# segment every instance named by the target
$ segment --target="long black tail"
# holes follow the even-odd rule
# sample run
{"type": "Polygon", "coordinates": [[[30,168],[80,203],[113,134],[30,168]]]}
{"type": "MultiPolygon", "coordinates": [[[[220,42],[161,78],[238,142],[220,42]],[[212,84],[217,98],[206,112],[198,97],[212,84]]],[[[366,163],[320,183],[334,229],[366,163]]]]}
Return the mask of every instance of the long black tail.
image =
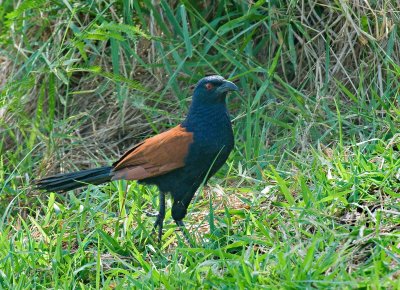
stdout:
{"type": "Polygon", "coordinates": [[[35,181],[35,184],[38,189],[49,191],[62,192],[85,186],[89,184],[93,184],[95,185],[111,181],[111,176],[110,175],[112,168],[111,166],[103,167],[75,172],[63,174],[59,174],[52,176],[48,177],[35,181]]]}

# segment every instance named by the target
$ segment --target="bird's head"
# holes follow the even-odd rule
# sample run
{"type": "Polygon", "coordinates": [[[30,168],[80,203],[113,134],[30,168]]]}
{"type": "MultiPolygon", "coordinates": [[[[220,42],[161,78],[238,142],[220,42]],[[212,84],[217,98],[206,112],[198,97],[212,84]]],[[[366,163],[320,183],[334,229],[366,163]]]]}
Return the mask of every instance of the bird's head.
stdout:
{"type": "Polygon", "coordinates": [[[216,75],[212,75],[201,79],[197,84],[194,90],[193,97],[193,102],[204,104],[215,104],[224,103],[226,96],[229,91],[239,91],[238,87],[233,83],[225,79],[221,76],[216,75]]]}

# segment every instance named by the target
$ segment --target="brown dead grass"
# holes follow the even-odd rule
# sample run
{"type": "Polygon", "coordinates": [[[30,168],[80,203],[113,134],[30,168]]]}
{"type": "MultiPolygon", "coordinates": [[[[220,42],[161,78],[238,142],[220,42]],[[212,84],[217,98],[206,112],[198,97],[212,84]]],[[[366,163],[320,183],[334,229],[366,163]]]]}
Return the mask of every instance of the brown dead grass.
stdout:
{"type": "Polygon", "coordinates": [[[8,80],[11,73],[12,63],[12,62],[10,59],[3,55],[0,55],[0,90],[1,90],[8,80]]]}
{"type": "MultiPolygon", "coordinates": [[[[382,60],[376,55],[376,50],[385,50],[396,22],[400,20],[398,7],[394,7],[392,2],[380,1],[374,4],[367,1],[342,1],[336,2],[321,0],[319,1],[299,1],[288,12],[282,8],[275,8],[269,11],[277,42],[271,42],[256,58],[260,65],[265,65],[268,57],[284,41],[283,37],[287,34],[287,22],[283,21],[289,12],[292,19],[301,25],[304,31],[294,28],[294,42],[298,63],[295,71],[290,66],[290,53],[288,45],[284,45],[282,56],[277,69],[281,78],[295,88],[301,88],[301,92],[307,96],[316,95],[317,104],[310,110],[317,115],[324,115],[325,111],[320,111],[319,101],[323,98],[334,98],[338,90],[337,79],[352,92],[356,93],[361,74],[368,83],[378,83],[379,94],[383,94],[385,85],[383,81],[387,72],[382,67],[382,60]],[[363,16],[368,18],[367,24],[359,23],[363,16]],[[328,57],[330,62],[328,69],[325,62],[328,57]],[[326,45],[329,40],[329,51],[326,45]],[[327,89],[330,93],[322,92],[327,89]]],[[[111,82],[99,93],[93,92],[108,81],[103,77],[88,73],[74,73],[70,79],[69,92],[89,91],[87,93],[68,96],[67,109],[59,104],[55,122],[64,123],[53,130],[58,134],[66,134],[69,138],[54,138],[52,147],[41,146],[39,150],[47,150],[40,167],[41,174],[90,167],[95,160],[100,164],[105,164],[117,158],[125,150],[148,135],[154,134],[150,127],[149,120],[162,130],[168,125],[176,124],[178,120],[170,120],[161,115],[152,115],[150,119],[144,119],[143,108],[133,105],[135,98],[143,98],[139,92],[128,88],[128,95],[133,96],[119,103],[115,95],[116,85],[111,82]],[[62,120],[66,118],[71,118],[66,123],[62,120]]],[[[148,67],[143,67],[133,58],[130,63],[132,70],[128,71],[122,49],[120,60],[121,75],[129,79],[137,81],[144,87],[156,94],[164,88],[169,79],[163,66],[153,66],[162,63],[163,58],[173,58],[169,55],[159,55],[155,41],[144,39],[138,39],[135,50],[148,67]]],[[[52,20],[46,12],[38,19],[29,19],[38,23],[30,28],[28,35],[34,39],[41,25],[46,25],[46,21],[54,21],[40,36],[40,40],[53,36],[56,42],[61,42],[64,36],[63,31],[56,33],[59,23],[52,20]]],[[[29,101],[24,102],[24,110],[27,115],[34,115],[36,109],[39,85],[48,80],[46,75],[38,75],[33,88],[26,97],[29,101]]],[[[87,51],[89,56],[97,56],[93,65],[101,66],[104,71],[112,72],[112,64],[109,45],[105,43],[99,49],[100,56],[91,51],[87,51]]],[[[10,59],[0,56],[0,88],[9,78],[10,70],[13,64],[10,59]]],[[[163,37],[162,31],[151,13],[146,20],[151,35],[155,37],[163,37]]],[[[16,141],[6,137],[6,149],[11,149],[25,140],[26,136],[15,129],[16,141]]],[[[306,148],[309,141],[308,127],[304,127],[299,140],[300,147],[306,148]]],[[[400,63],[400,45],[395,42],[391,56],[394,63],[400,63]]],[[[124,21],[115,7],[110,7],[110,20],[120,23],[124,21]]],[[[24,48],[20,38],[16,33],[17,51],[21,54],[29,56],[29,52],[24,48]]],[[[255,44],[269,33],[265,28],[261,27],[259,33],[254,35],[255,44]]],[[[79,16],[82,25],[88,25],[94,16],[83,14],[79,16]]],[[[61,83],[57,89],[57,95],[66,98],[67,88],[61,83]]],[[[10,112],[7,117],[8,122],[18,125],[18,116],[10,112]]],[[[177,106],[159,104],[158,109],[174,112],[177,106]]],[[[167,94],[166,99],[175,100],[175,96],[167,94]]],[[[7,109],[1,108],[0,114],[5,116],[7,109]]],[[[171,7],[175,7],[178,3],[170,0],[171,7]]],[[[144,102],[150,106],[152,102],[146,99],[144,102]]],[[[156,9],[162,13],[161,7],[157,4],[156,9]]],[[[74,37],[69,31],[66,38],[74,37]]],[[[205,17],[212,19],[211,13],[205,17]]],[[[79,54],[70,57],[80,58],[79,54]]],[[[165,25],[172,26],[166,20],[165,25]]],[[[347,100],[343,99],[343,106],[347,100]]]]}

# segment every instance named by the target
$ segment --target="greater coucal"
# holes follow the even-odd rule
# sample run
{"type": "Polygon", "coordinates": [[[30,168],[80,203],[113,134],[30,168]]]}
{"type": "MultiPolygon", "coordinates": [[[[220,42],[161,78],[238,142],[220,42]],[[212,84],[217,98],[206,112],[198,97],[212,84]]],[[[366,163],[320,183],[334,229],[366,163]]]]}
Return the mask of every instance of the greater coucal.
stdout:
{"type": "Polygon", "coordinates": [[[162,231],[165,214],[165,194],[170,193],[173,199],[172,216],[178,226],[184,228],[183,219],[186,215],[189,204],[200,185],[216,173],[226,161],[234,145],[234,138],[230,119],[226,105],[226,96],[229,91],[238,91],[238,86],[220,76],[215,75],[205,77],[198,82],[194,90],[192,102],[187,116],[181,124],[167,131],[147,139],[131,148],[116,162],[110,166],[57,175],[44,178],[35,182],[38,189],[49,191],[62,192],[91,184],[99,184],[115,180],[136,180],[140,183],[156,185],[160,192],[160,202],[159,211],[154,227],[159,229],[158,236],[161,242],[162,231]]]}

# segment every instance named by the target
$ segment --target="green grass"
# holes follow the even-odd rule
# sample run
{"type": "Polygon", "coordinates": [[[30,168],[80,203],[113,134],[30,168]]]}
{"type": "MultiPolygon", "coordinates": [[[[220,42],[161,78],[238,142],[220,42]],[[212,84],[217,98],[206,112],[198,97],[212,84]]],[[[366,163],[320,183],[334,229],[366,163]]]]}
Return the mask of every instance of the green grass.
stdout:
{"type": "Polygon", "coordinates": [[[333,2],[281,1],[222,1],[216,6],[189,1],[106,1],[52,2],[40,0],[15,1],[5,0],[0,6],[0,289],[90,288],[245,289],[273,288],[400,289],[400,13],[395,1],[333,2]],[[187,110],[194,83],[207,73],[217,73],[235,81],[242,91],[228,99],[235,132],[236,146],[226,165],[194,199],[185,221],[195,242],[193,247],[188,246],[168,213],[161,247],[151,232],[154,219],[146,216],[146,212],[157,210],[157,188],[140,186],[134,182],[120,182],[59,194],[37,192],[31,186],[33,179],[49,174],[109,164],[133,144],[179,123],[187,110]]]}

